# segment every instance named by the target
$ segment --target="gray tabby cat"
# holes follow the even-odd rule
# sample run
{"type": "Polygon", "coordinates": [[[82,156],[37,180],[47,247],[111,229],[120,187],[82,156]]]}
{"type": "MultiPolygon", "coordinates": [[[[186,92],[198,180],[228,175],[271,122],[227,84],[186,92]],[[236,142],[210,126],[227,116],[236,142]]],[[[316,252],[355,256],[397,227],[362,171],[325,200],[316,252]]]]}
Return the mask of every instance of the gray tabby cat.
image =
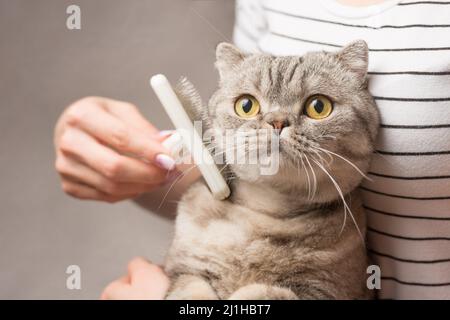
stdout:
{"type": "MultiPolygon", "coordinates": [[[[261,175],[249,164],[229,164],[227,168],[234,178],[230,182],[232,196],[224,201],[215,200],[203,182],[193,185],[184,195],[178,209],[175,237],[166,261],[166,270],[172,282],[167,299],[359,299],[372,297],[366,286],[367,255],[364,242],[365,232],[365,216],[357,189],[369,165],[379,124],[379,117],[375,103],[367,88],[368,47],[364,41],[357,41],[336,52],[315,52],[300,56],[276,57],[260,54],[246,55],[230,44],[222,43],[217,47],[216,56],[220,79],[219,87],[205,109],[191,84],[184,80],[180,95],[195,108],[206,124],[218,132],[238,128],[245,130],[269,128],[277,133],[280,139],[279,171],[273,175],[261,175]]],[[[233,150],[224,150],[227,158],[233,150]]]]}

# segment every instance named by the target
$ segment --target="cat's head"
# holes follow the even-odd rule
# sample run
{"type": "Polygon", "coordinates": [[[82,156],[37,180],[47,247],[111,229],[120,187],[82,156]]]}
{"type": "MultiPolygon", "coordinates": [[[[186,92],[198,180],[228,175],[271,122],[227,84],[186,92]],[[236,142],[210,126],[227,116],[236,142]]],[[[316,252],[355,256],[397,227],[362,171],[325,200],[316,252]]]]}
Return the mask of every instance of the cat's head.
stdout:
{"type": "Polygon", "coordinates": [[[294,190],[300,196],[312,191],[315,183],[318,190],[315,199],[319,201],[329,201],[337,198],[336,183],[344,194],[354,189],[360,182],[362,177],[356,168],[366,173],[373,150],[379,123],[379,118],[376,106],[367,88],[368,47],[364,41],[356,41],[336,52],[314,52],[299,56],[276,57],[263,54],[244,54],[231,44],[225,43],[219,44],[216,50],[216,65],[220,76],[219,87],[210,100],[206,117],[216,134],[228,132],[253,132],[261,130],[273,133],[266,136],[270,142],[279,143],[279,150],[274,149],[263,139],[250,139],[246,142],[237,146],[221,145],[230,169],[238,179],[294,190]],[[262,148],[273,158],[273,152],[278,152],[278,169],[271,174],[261,174],[261,164],[248,161],[238,161],[237,149],[246,148],[246,154],[255,149],[262,148]]]}

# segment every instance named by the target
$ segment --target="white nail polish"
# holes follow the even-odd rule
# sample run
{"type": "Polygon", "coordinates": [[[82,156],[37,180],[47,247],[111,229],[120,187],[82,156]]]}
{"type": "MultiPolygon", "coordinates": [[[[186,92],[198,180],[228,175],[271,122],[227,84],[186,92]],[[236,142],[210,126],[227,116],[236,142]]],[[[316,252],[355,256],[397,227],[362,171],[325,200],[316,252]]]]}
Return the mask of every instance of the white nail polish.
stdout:
{"type": "Polygon", "coordinates": [[[155,159],[156,164],[162,168],[171,171],[169,170],[173,170],[175,167],[175,160],[170,157],[170,156],[163,154],[158,154],[155,159]]]}
{"type": "Polygon", "coordinates": [[[162,137],[168,136],[172,134],[173,134],[174,130],[162,130],[158,132],[158,135],[162,137]]]}

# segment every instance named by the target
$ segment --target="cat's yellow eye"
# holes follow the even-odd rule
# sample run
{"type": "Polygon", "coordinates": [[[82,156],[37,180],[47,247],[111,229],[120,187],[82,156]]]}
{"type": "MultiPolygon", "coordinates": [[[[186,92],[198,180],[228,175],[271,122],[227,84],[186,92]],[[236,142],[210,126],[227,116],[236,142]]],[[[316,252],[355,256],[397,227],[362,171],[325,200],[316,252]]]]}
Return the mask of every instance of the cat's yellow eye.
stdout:
{"type": "Polygon", "coordinates": [[[325,96],[321,95],[316,95],[309,98],[308,99],[305,105],[305,112],[307,116],[313,119],[318,120],[323,119],[329,116],[333,109],[333,105],[330,99],[325,96]]]}
{"type": "Polygon", "coordinates": [[[251,118],[255,116],[259,113],[260,109],[260,105],[257,99],[254,97],[250,95],[243,95],[236,100],[234,108],[235,108],[235,112],[239,117],[244,118],[251,118]]]}

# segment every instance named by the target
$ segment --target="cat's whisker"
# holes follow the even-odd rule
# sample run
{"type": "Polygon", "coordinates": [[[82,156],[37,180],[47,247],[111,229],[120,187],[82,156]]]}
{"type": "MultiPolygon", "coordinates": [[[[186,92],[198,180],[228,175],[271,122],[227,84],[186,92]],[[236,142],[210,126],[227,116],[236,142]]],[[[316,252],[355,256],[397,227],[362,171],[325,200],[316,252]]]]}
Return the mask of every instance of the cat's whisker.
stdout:
{"type": "MultiPolygon", "coordinates": [[[[235,145],[225,149],[219,148],[221,150],[220,152],[213,154],[216,155],[221,155],[225,153],[233,151],[240,150],[239,148],[244,148],[248,146],[243,144],[241,145],[235,145]]],[[[251,151],[255,150],[259,147],[257,146],[253,146],[253,149],[249,150],[251,151]]],[[[210,151],[214,148],[212,148],[208,150],[210,151]]]]}
{"type": "Polygon", "coordinates": [[[227,164],[223,165],[223,166],[219,171],[219,173],[222,173],[228,166],[229,168],[229,164],[227,164]]]}
{"type": "Polygon", "coordinates": [[[335,158],[330,154],[325,152],[321,150],[318,150],[324,153],[326,155],[327,155],[330,160],[328,162],[327,161],[328,165],[331,165],[334,161],[335,158]]]}
{"type": "Polygon", "coordinates": [[[312,146],[313,149],[316,154],[319,155],[320,153],[320,158],[322,159],[321,163],[326,165],[329,166],[332,164],[334,159],[332,155],[321,150],[314,146],[312,146]],[[327,161],[322,157],[322,153],[323,154],[327,156],[329,160],[327,161]]]}
{"type": "Polygon", "coordinates": [[[364,178],[370,181],[374,181],[364,173],[363,173],[361,169],[360,169],[352,162],[343,156],[339,154],[326,149],[319,147],[315,147],[325,152],[333,155],[336,156],[346,162],[350,165],[364,178]]]}
{"type": "MultiPolygon", "coordinates": [[[[327,163],[326,162],[321,153],[322,151],[319,150],[313,147],[312,150],[318,157],[320,160],[321,164],[327,163]]],[[[329,165],[328,161],[327,164],[328,165],[329,165]]]]}
{"type": "Polygon", "coordinates": [[[177,183],[183,178],[187,175],[194,169],[198,166],[197,165],[193,165],[192,167],[182,172],[179,177],[176,178],[170,186],[169,188],[164,195],[158,207],[157,206],[157,210],[160,210],[164,202],[168,195],[175,185],[177,183]]]}
{"type": "MultiPolygon", "coordinates": [[[[299,159],[295,159],[295,166],[296,164],[295,168],[298,170],[296,171],[298,176],[301,177],[302,170],[305,168],[303,168],[304,166],[302,161],[301,163],[299,159]]],[[[300,158],[301,160],[301,157],[300,158]]]]}
{"type": "Polygon", "coordinates": [[[319,166],[331,180],[335,187],[344,204],[344,216],[342,226],[338,236],[340,236],[344,230],[346,224],[347,218],[347,208],[346,203],[340,188],[331,176],[327,171],[326,169],[322,167],[317,163],[319,166]]]}
{"type": "Polygon", "coordinates": [[[328,138],[334,140],[336,140],[336,136],[323,134],[319,136],[319,138],[323,138],[327,139],[328,138]]]}
{"type": "Polygon", "coordinates": [[[348,212],[360,236],[363,243],[365,242],[362,233],[350,208],[345,200],[342,190],[336,181],[332,176],[320,163],[315,160],[313,160],[331,180],[337,191],[343,202],[344,206],[344,222],[340,233],[341,235],[345,227],[347,212],[348,212]]]}
{"type": "Polygon", "coordinates": [[[306,162],[307,162],[312,174],[313,178],[313,188],[311,193],[312,195],[310,199],[307,200],[312,200],[314,197],[317,191],[317,178],[310,162],[307,155],[305,153],[305,158],[306,162]]]}
{"type": "Polygon", "coordinates": [[[223,39],[227,42],[232,43],[232,41],[215,27],[206,17],[201,14],[196,10],[192,7],[189,9],[196,14],[200,19],[204,21],[207,26],[208,26],[217,34],[223,39]]]}
{"type": "Polygon", "coordinates": [[[168,203],[177,205],[181,203],[183,201],[179,200],[169,200],[171,201],[167,201],[168,203]]]}
{"type": "Polygon", "coordinates": [[[304,154],[305,153],[301,152],[300,157],[302,164],[302,168],[305,172],[307,177],[307,181],[308,185],[307,184],[308,190],[308,199],[310,198],[311,186],[310,177],[307,169],[305,164],[303,160],[304,154]]]}

